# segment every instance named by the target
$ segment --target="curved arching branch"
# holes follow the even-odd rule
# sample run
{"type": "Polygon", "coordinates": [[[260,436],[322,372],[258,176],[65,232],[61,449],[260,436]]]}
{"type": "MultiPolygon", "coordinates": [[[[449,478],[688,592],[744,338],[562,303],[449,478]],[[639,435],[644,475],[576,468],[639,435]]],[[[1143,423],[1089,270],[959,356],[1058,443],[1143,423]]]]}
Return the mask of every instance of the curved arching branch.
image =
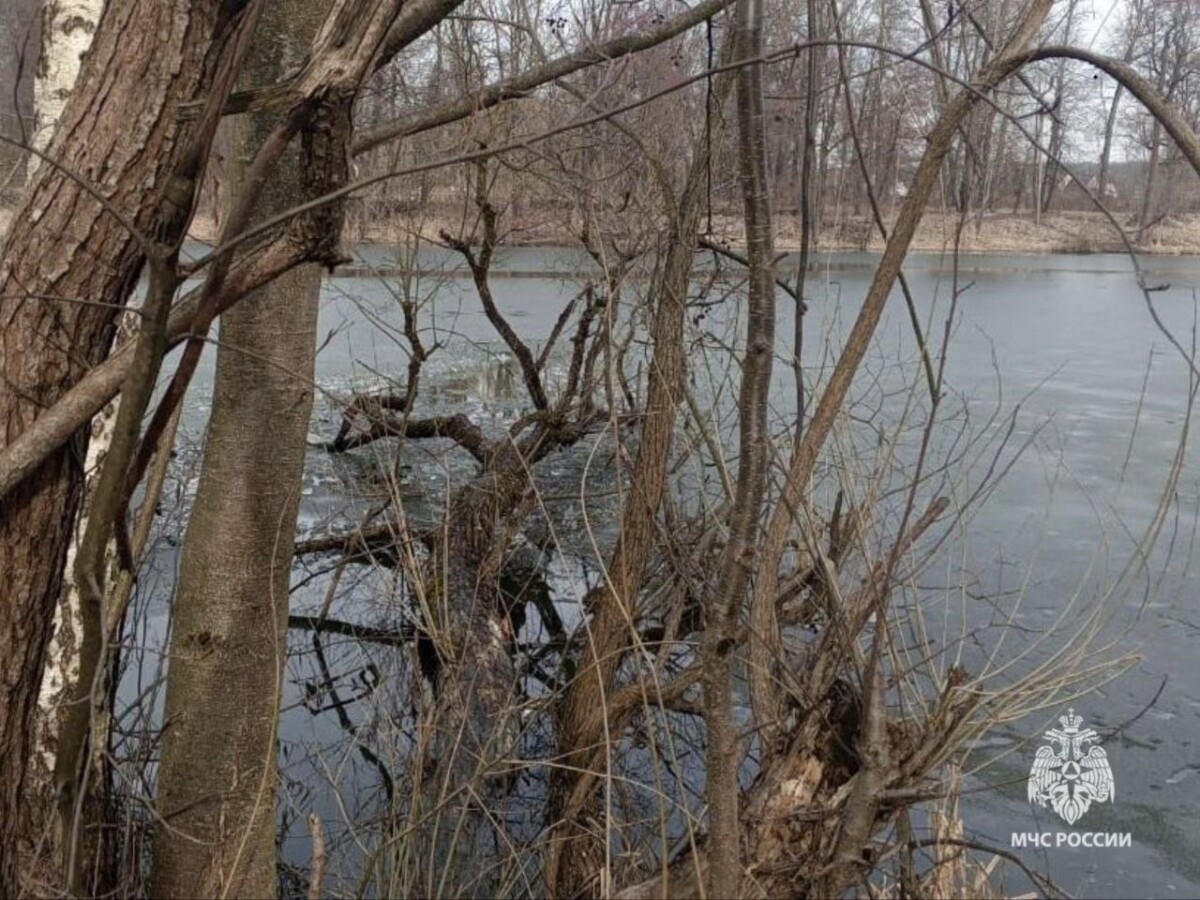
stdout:
{"type": "Polygon", "coordinates": [[[844,404],[851,385],[873,337],[936,182],[943,161],[963,120],[979,101],[1017,71],[1029,59],[1028,46],[1051,5],[1043,0],[1033,5],[1005,48],[947,105],[927,139],[927,145],[870,286],[841,353],[802,438],[791,458],[781,497],[772,514],[760,553],[754,603],[773,602],[776,593],[780,563],[793,523],[795,512],[799,510],[818,458],[844,404]]]}
{"type": "Polygon", "coordinates": [[[1116,80],[1139,100],[1143,105],[1163,126],[1175,141],[1193,168],[1200,175],[1200,139],[1187,121],[1154,86],[1129,65],[1119,60],[1090,50],[1064,45],[1046,45],[1030,52],[1026,57],[1026,62],[1065,58],[1085,62],[1105,72],[1116,80]]]}
{"type": "Polygon", "coordinates": [[[1194,169],[1200,174],[1200,139],[1186,121],[1153,86],[1125,64],[1104,55],[1069,46],[1049,45],[1038,48],[1011,50],[999,54],[974,83],[963,90],[948,108],[929,137],[928,145],[877,271],[849,338],[803,440],[790,465],[782,499],[773,516],[762,555],[758,589],[774,596],[778,567],[794,510],[798,509],[802,493],[875,330],[933,186],[935,178],[959,121],[982,96],[1019,72],[1026,64],[1047,59],[1072,58],[1098,66],[1124,85],[1158,119],[1177,142],[1194,169]]]}

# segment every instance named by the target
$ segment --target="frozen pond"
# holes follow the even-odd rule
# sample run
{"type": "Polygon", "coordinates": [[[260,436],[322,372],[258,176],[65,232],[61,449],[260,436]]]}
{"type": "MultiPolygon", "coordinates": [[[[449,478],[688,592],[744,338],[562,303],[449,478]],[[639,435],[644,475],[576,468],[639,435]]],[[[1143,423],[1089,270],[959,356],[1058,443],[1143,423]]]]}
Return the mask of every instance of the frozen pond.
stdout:
{"type": "MultiPolygon", "coordinates": [[[[959,261],[959,314],[946,366],[946,380],[971,420],[1013,428],[1013,441],[1031,441],[956,545],[955,570],[973,572],[980,594],[1024,597],[1012,622],[1033,631],[1049,623],[1072,597],[1089,603],[1118,578],[1134,544],[1152,523],[1187,416],[1187,368],[1151,318],[1125,258],[1117,256],[971,257],[959,261]]],[[[1132,833],[1133,848],[1017,851],[1071,894],[1091,896],[1200,896],[1200,668],[1193,657],[1200,633],[1200,578],[1190,560],[1200,498],[1200,459],[1189,445],[1148,570],[1111,597],[1113,654],[1139,652],[1143,661],[1100,692],[1075,701],[1076,709],[1101,735],[1120,729],[1106,744],[1116,783],[1116,802],[1093,809],[1088,829],[1132,833]]],[[[309,633],[295,632],[282,728],[288,858],[303,866],[308,844],[302,816],[312,808],[331,821],[380,810],[402,768],[403,738],[387,732],[365,703],[406,650],[349,647],[329,635],[318,653],[309,633]]],[[[522,410],[521,394],[470,283],[448,255],[432,251],[421,257],[416,291],[428,299],[421,320],[427,344],[442,343],[424,372],[428,408],[465,411],[487,429],[509,424],[522,410]]],[[[333,401],[355,386],[402,382],[407,361],[402,338],[395,261],[385,247],[361,248],[362,266],[384,266],[388,275],[327,278],[323,297],[317,379],[322,390],[312,428],[313,443],[332,438],[339,417],[333,401]]],[[[1025,800],[1025,780],[1042,730],[1067,706],[1002,728],[975,757],[995,762],[969,777],[962,810],[967,835],[1008,849],[1011,834],[1059,828],[1025,800]]],[[[547,338],[564,303],[578,291],[591,263],[578,251],[540,248],[506,251],[497,258],[493,285],[498,304],[527,343],[547,338]]],[[[831,365],[831,349],[854,318],[872,274],[873,255],[822,254],[810,279],[804,362],[812,372],[831,365]]],[[[315,446],[310,453],[300,525],[306,534],[325,534],[352,523],[378,500],[368,487],[375,456],[336,460],[315,446]]],[[[557,602],[570,606],[596,569],[573,504],[561,502],[549,511],[563,552],[545,574],[557,602]]],[[[1200,259],[1148,260],[1149,282],[1171,286],[1152,296],[1163,320],[1185,347],[1191,347],[1200,259]]],[[[402,480],[410,515],[434,509],[450,484],[470,471],[469,459],[415,445],[406,451],[402,480]]],[[[920,315],[939,344],[953,283],[949,258],[913,256],[906,267],[920,315]]],[[[386,624],[388,584],[380,573],[355,573],[339,586],[335,614],[370,625],[386,624]],[[379,608],[354,608],[355,599],[370,596],[379,608]]],[[[912,378],[918,377],[907,313],[896,292],[871,358],[912,378]]],[[[576,491],[586,460],[566,453],[543,464],[547,483],[576,491]]],[[[213,355],[210,350],[188,404],[186,427],[196,437],[204,420],[213,355]]],[[[318,572],[295,593],[293,611],[311,611],[324,603],[330,575],[318,572]]],[[[774,405],[782,416],[796,404],[789,366],[778,362],[774,405]]],[[[153,562],[160,594],[169,588],[175,550],[162,542],[153,562]]],[[[781,303],[779,329],[782,355],[792,334],[792,310],[781,303]]],[[[995,618],[996,605],[982,602],[966,617],[995,618]]],[[[165,624],[152,614],[146,627],[150,644],[165,624]]]]}

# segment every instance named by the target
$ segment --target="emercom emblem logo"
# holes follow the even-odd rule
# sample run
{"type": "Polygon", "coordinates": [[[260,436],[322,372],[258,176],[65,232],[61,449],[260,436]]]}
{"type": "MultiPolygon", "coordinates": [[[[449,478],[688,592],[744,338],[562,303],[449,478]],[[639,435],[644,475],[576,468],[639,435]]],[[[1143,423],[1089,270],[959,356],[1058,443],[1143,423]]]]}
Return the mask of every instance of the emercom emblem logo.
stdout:
{"type": "Polygon", "coordinates": [[[1081,728],[1084,720],[1070,708],[1059,720],[1062,727],[1048,730],[1043,736],[1049,743],[1038,748],[1028,780],[1028,798],[1030,803],[1050,808],[1069,825],[1073,825],[1088,811],[1092,804],[1113,801],[1115,790],[1113,774],[1105,751],[1099,744],[1099,735],[1092,728],[1081,728]]]}

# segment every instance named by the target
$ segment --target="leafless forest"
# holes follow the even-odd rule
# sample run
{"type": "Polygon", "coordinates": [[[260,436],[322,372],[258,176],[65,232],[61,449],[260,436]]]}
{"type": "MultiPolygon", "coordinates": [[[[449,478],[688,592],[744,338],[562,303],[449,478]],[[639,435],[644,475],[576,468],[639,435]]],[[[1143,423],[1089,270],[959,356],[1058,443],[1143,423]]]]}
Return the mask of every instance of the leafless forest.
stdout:
{"type": "MultiPolygon", "coordinates": [[[[966,752],[992,729],[1101,686],[1132,665],[1103,600],[1072,602],[1035,634],[1014,634],[1004,601],[932,581],[1028,441],[1000,407],[982,419],[946,381],[966,279],[955,277],[931,313],[904,272],[910,249],[1121,251],[1196,252],[1200,195],[1200,3],[1128,0],[1098,9],[1077,0],[694,0],[3,0],[0,17],[0,755],[0,897],[214,896],[1003,897],[1002,869],[1047,896],[1057,888],[1004,850],[965,837],[956,810],[966,752]],[[392,311],[376,330],[403,361],[365,385],[318,378],[322,289],[349,271],[376,280],[392,311]],[[453,262],[501,357],[510,411],[498,419],[454,398],[439,365],[463,350],[440,325],[449,287],[423,274],[430,252],[453,262]],[[504,306],[498,260],[513,249],[554,245],[577,253],[573,286],[540,333],[504,306]],[[830,247],[879,250],[865,293],[843,297],[841,332],[811,326],[813,254],[830,247]],[[311,748],[308,784],[290,785],[282,716],[300,703],[336,712],[343,755],[311,748]],[[355,519],[311,528],[308,476],[317,459],[372,486],[355,519]],[[339,783],[349,764],[371,771],[370,799],[297,815],[296,792],[339,783]],[[884,368],[872,349],[892,306],[910,352],[884,368]],[[546,566],[568,545],[588,575],[570,598],[546,566]],[[297,646],[322,674],[294,704],[285,683],[297,646]],[[414,459],[435,459],[445,476],[419,504],[410,493],[414,459]],[[193,440],[181,425],[204,378],[204,420],[193,440]],[[355,247],[386,247],[387,263],[368,272],[355,247]],[[989,628],[964,608],[995,600],[989,628]],[[329,670],[356,658],[354,682],[329,670]]],[[[1109,595],[1144,577],[1179,479],[1186,424],[1177,460],[1109,595]]],[[[1137,298],[1196,393],[1195,340],[1170,330],[1155,310],[1160,286],[1139,275],[1137,298]]]]}

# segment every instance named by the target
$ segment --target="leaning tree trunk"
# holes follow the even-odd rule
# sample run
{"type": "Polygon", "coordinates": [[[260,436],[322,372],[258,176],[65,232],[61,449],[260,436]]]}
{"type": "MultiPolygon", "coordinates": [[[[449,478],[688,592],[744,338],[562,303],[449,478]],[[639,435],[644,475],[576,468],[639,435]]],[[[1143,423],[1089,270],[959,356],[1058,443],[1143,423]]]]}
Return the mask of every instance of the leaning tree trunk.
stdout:
{"type": "MultiPolygon", "coordinates": [[[[276,895],[276,737],[279,695],[287,646],[286,626],[293,545],[312,402],[320,269],[311,264],[293,270],[223,314],[211,414],[198,494],[189,520],[174,603],[158,803],[164,824],[155,841],[152,893],[159,897],[276,895]]],[[[247,85],[273,84],[300,65],[329,6],[309,0],[284,0],[267,6],[244,70],[247,85]]],[[[282,213],[306,195],[306,160],[300,147],[290,148],[259,194],[255,215],[260,220],[282,213]]],[[[277,124],[270,112],[251,113],[236,134],[230,193],[235,204],[252,157],[277,124]]]]}
{"type": "Polygon", "coordinates": [[[445,536],[430,572],[429,626],[440,660],[433,693],[423,708],[415,762],[413,823],[420,823],[412,862],[416,895],[445,896],[491,896],[496,892],[500,874],[495,851],[499,830],[495,817],[509,787],[503,760],[516,756],[520,732],[515,706],[516,669],[513,662],[511,626],[499,587],[499,556],[495,551],[495,537],[505,531],[506,517],[517,507],[530,482],[529,472],[534,454],[511,444],[499,448],[486,472],[459,490],[447,511],[445,536]]]}
{"type": "MultiPolygon", "coordinates": [[[[78,181],[43,163],[14,220],[0,265],[0,449],[8,445],[108,352],[115,316],[136,282],[143,260],[137,240],[78,181]]],[[[220,0],[111,0],[81,72],[80,87],[69,100],[47,154],[91,183],[107,204],[143,230],[153,221],[164,176],[176,165],[175,150],[185,145],[176,110],[205,92],[220,0]]],[[[6,702],[0,704],[0,897],[17,893],[17,845],[21,826],[19,813],[41,677],[79,494],[87,436],[81,432],[74,444],[53,454],[0,503],[0,642],[6,650],[0,661],[0,684],[6,702]]]]}
{"type": "MultiPolygon", "coordinates": [[[[654,309],[651,331],[653,348],[639,445],[621,519],[621,526],[608,567],[609,576],[592,592],[587,604],[593,611],[588,640],[575,677],[568,685],[559,710],[557,742],[562,764],[550,770],[550,802],[552,829],[544,860],[546,885],[552,895],[573,897],[597,894],[597,873],[605,861],[603,839],[588,820],[594,810],[605,755],[602,747],[606,729],[620,729],[604,703],[617,686],[620,666],[634,639],[627,625],[633,616],[649,565],[660,510],[667,491],[677,409],[683,398],[686,363],[684,344],[687,296],[694,266],[696,242],[705,201],[704,178],[714,146],[719,148],[725,125],[721,112],[733,82],[729,76],[717,80],[708,111],[713,118],[713,140],[701,135],[694,146],[685,184],[678,199],[667,194],[663,202],[673,213],[662,270],[652,290],[654,309]]],[[[729,48],[722,49],[721,62],[729,60],[729,48]]]]}

